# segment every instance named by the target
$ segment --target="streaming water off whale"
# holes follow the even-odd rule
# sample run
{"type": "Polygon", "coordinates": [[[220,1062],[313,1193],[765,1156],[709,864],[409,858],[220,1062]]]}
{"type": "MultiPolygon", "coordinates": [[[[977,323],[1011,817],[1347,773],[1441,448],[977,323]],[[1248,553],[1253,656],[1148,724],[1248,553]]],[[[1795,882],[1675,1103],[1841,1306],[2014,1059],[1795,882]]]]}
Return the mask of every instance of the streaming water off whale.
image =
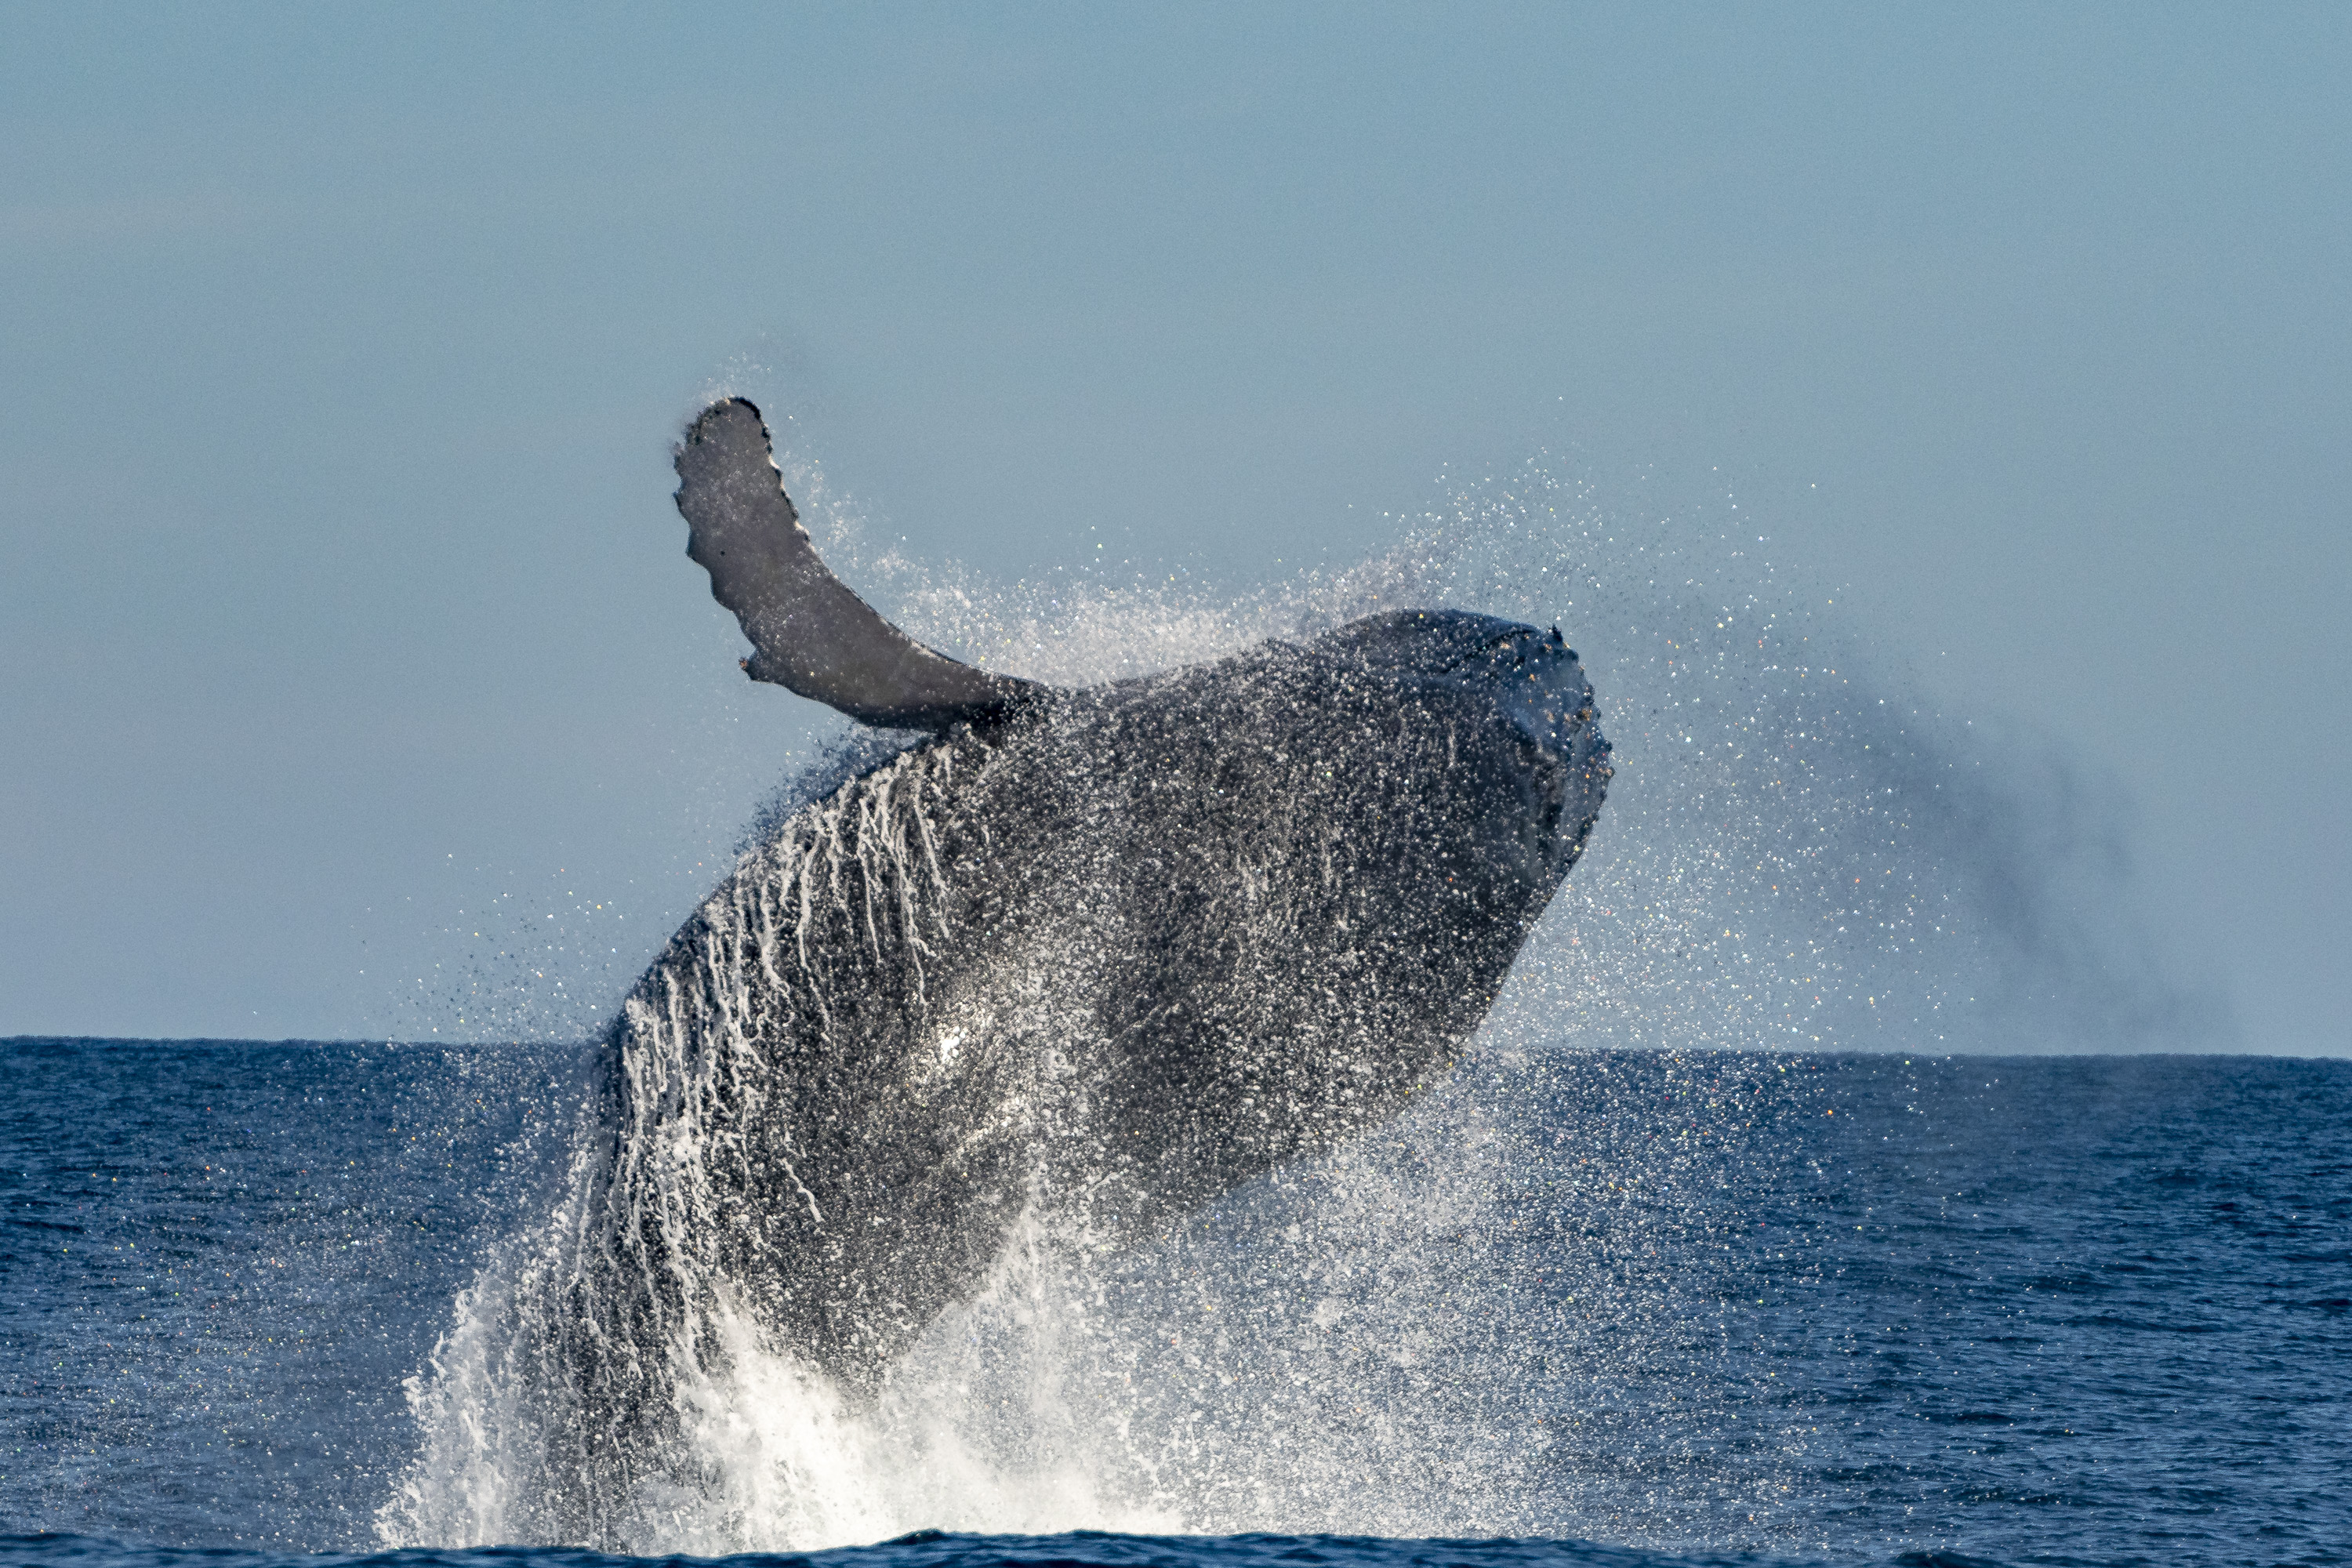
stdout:
{"type": "MultiPolygon", "coordinates": [[[[871,1541],[917,1528],[1570,1536],[1644,1547],[1874,1557],[1925,1545],[1998,1554],[2291,1554],[2343,1525],[2313,1477],[2343,1473],[2343,1444],[2306,1414],[2344,1394],[2345,1075],[2330,1063],[1972,1060],[1950,1050],[2175,1047],[2213,1037],[2210,1011],[2131,931],[2101,814],[2055,763],[1922,711],[1723,533],[1610,515],[1535,468],[1433,518],[1386,561],[1232,606],[1085,579],[992,589],[880,556],[865,563],[918,634],[1002,668],[1075,681],[1157,668],[1401,604],[1447,604],[1563,627],[1592,669],[1620,771],[1601,829],[1456,1077],[1360,1144],[1255,1184],[1138,1248],[1027,1226],[979,1300],[939,1320],[871,1399],[827,1385],[720,1298],[677,1393],[684,1469],[612,1507],[614,1545],[703,1553],[871,1541]]],[[[603,1070],[591,1049],[16,1044],[17,1235],[97,1237],[18,1252],[9,1328],[26,1397],[0,1518],[121,1539],[324,1546],[555,1540],[529,1321],[557,1307],[531,1280],[576,1231],[603,1070]],[[51,1140],[145,1117],[151,1131],[121,1149],[51,1140]],[[152,1104],[156,1083],[201,1084],[208,1110],[152,1104]]]]}

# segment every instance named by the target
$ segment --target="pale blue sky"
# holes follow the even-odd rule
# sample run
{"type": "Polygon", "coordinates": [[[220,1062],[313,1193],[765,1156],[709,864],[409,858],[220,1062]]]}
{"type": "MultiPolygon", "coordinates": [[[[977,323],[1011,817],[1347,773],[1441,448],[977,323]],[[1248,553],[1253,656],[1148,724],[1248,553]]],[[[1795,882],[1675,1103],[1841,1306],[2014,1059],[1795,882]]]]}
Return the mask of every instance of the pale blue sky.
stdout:
{"type": "Polygon", "coordinates": [[[1833,590],[1936,702],[2050,731],[2131,795],[2141,913],[2175,960],[2228,996],[2253,1048],[2352,1049],[2352,863],[2336,814],[2352,743],[2336,632],[2352,573],[2351,14],[2339,7],[14,7],[0,15],[0,1032],[349,1036],[454,1023],[478,911],[599,905],[571,984],[615,996],[811,731],[806,710],[736,678],[726,625],[681,557],[666,447],[703,389],[732,374],[790,395],[810,453],[916,556],[1013,577],[1082,559],[1098,540],[1239,591],[1314,560],[1344,566],[1393,537],[1379,515],[1431,505],[1436,479],[1552,450],[1688,495],[1733,475],[1785,566],[1833,590]]]}

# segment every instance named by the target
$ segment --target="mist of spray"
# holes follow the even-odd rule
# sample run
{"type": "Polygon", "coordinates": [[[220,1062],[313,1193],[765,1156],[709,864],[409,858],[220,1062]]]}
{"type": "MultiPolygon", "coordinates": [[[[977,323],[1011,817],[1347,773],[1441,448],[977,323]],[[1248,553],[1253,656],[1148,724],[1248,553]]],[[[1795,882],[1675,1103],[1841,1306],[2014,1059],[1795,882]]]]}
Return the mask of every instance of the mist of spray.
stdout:
{"type": "MultiPolygon", "coordinates": [[[[1335,575],[1308,574],[1235,603],[1209,606],[1176,582],[1064,580],[993,588],[885,552],[864,564],[897,593],[904,625],[963,657],[1038,679],[1078,684],[1207,658],[1267,637],[1302,637],[1381,608],[1444,605],[1563,629],[1593,679],[1617,767],[1601,830],[1519,963],[1510,1002],[1561,1045],[1748,1048],[2050,1051],[2210,1048],[2228,1037],[2218,1006],[2194,981],[2167,972],[2134,916],[2120,790],[2085,775],[2060,744],[2019,730],[1989,691],[1981,711],[1945,714],[1921,703],[1900,656],[1848,633],[1818,587],[1783,581],[1755,537],[1706,519],[1659,518],[1612,502],[1538,459],[1512,475],[1458,490],[1381,557],[1335,575]]],[[[850,519],[834,542],[854,552],[858,530],[850,519]]]]}

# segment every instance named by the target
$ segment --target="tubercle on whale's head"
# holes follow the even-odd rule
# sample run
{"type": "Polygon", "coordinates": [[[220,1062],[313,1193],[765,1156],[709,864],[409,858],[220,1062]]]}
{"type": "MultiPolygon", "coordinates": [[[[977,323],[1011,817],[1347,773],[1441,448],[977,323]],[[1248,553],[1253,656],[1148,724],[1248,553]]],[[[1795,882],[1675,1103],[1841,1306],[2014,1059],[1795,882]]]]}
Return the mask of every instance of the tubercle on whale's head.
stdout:
{"type": "Polygon", "coordinates": [[[1509,724],[1520,742],[1531,811],[1525,847],[1539,864],[1538,877],[1561,876],[1582,848],[1612,775],[1610,744],[1600,730],[1593,689],[1557,626],[1549,630],[1458,610],[1399,610],[1358,620],[1315,639],[1317,652],[1360,663],[1369,672],[1474,690],[1492,700],[1496,716],[1509,724]]]}
{"type": "Polygon", "coordinates": [[[1394,676],[1441,680],[1486,689],[1530,743],[1562,762],[1597,749],[1605,768],[1606,742],[1599,739],[1593,689],[1557,626],[1546,632],[1524,624],[1454,610],[1404,610],[1366,617],[1315,638],[1317,653],[1359,662],[1369,670],[1394,676]]]}

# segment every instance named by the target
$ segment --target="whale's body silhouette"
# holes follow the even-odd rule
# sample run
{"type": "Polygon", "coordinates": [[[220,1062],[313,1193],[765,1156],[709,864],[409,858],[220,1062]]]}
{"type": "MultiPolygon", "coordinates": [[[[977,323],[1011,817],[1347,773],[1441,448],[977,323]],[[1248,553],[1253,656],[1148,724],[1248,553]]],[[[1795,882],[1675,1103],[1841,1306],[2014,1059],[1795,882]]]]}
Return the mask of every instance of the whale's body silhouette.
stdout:
{"type": "Polygon", "coordinates": [[[756,409],[734,400],[707,409],[678,452],[690,548],[759,649],[746,668],[867,721],[934,732],[780,824],[689,920],[627,998],[614,1037],[613,1133],[595,1199],[583,1209],[557,1352],[581,1400],[559,1468],[625,1486],[676,1416],[669,1393],[688,1362],[719,1357],[715,1308],[847,1387],[871,1386],[937,1313],[976,1289],[1024,1211],[1062,1215],[1075,1234],[1114,1244],[1392,1112],[1444,1069],[1483,1016],[1527,934],[1587,840],[1610,773],[1588,683],[1559,634],[1454,611],[1401,611],[1152,678],[1063,691],[974,670],[906,639],[824,570],[789,507],[756,409]]]}

